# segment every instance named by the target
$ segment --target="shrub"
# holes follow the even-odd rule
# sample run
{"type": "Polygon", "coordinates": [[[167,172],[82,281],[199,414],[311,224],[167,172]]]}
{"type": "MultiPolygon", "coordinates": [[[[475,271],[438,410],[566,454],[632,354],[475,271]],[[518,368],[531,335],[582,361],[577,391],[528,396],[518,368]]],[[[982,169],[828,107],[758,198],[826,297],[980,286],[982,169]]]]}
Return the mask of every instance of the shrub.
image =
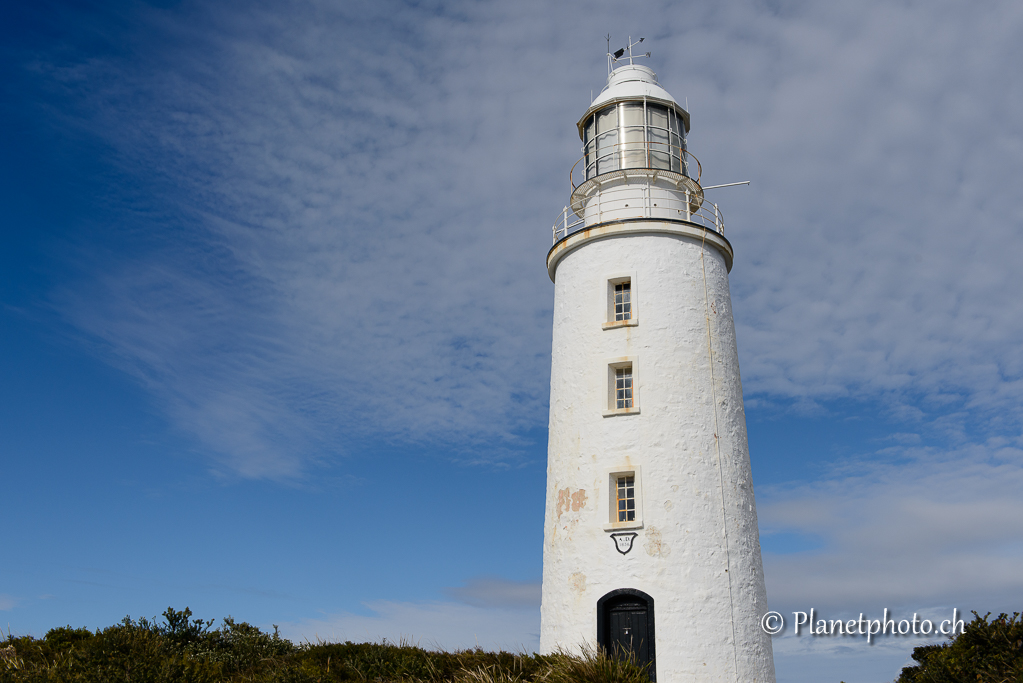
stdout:
{"type": "Polygon", "coordinates": [[[188,647],[188,652],[194,656],[221,663],[226,673],[232,673],[257,668],[261,665],[279,661],[299,650],[290,641],[280,638],[276,628],[273,635],[264,633],[256,627],[244,622],[238,623],[231,617],[226,617],[222,627],[212,632],[204,632],[201,638],[191,642],[188,647]]]}
{"type": "Polygon", "coordinates": [[[53,629],[47,632],[44,638],[46,645],[55,650],[70,649],[76,645],[80,646],[82,642],[91,639],[94,634],[87,628],[74,628],[67,626],[53,629]]]}
{"type": "Polygon", "coordinates": [[[53,629],[42,639],[8,637],[0,643],[0,683],[217,683],[562,683],[649,683],[646,671],[630,660],[613,660],[601,652],[587,651],[579,658],[565,653],[547,656],[492,652],[476,649],[452,652],[427,651],[410,643],[306,643],[298,646],[279,636],[276,627],[271,635],[252,625],[227,617],[219,628],[213,629],[213,622],[193,618],[190,610],[167,609],[163,621],[125,618],[121,623],[95,632],[70,626],[53,629]]]}
{"type": "Polygon", "coordinates": [[[949,643],[916,647],[911,655],[918,665],[904,668],[896,683],[1023,683],[1023,620],[1017,612],[1010,617],[1005,612],[989,622],[990,612],[983,617],[974,612],[974,619],[949,643]]]}

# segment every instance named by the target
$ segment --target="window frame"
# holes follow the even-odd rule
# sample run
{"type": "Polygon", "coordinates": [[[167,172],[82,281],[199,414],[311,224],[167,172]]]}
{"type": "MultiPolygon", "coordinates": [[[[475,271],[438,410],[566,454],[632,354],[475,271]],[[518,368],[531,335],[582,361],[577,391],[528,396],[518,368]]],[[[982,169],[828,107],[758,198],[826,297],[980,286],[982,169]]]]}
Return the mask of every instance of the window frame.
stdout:
{"type": "Polygon", "coordinates": [[[637,519],[635,488],[636,490],[636,483],[634,473],[618,474],[613,480],[615,493],[614,498],[615,507],[612,513],[615,522],[633,522],[637,519]],[[623,500],[626,506],[623,508],[623,500]],[[628,506],[631,502],[631,508],[628,506]]]}
{"type": "Polygon", "coordinates": [[[631,529],[640,529],[644,527],[643,512],[642,466],[627,463],[616,467],[607,469],[605,478],[606,494],[603,498],[607,507],[606,513],[602,516],[605,522],[603,526],[604,531],[617,531],[631,529]],[[635,519],[631,521],[617,521],[617,479],[623,476],[634,476],[635,519]]]}
{"type": "Polygon", "coordinates": [[[637,359],[634,355],[607,360],[607,394],[603,417],[637,414],[640,412],[639,395],[639,380],[637,359]],[[628,408],[616,408],[616,370],[625,368],[631,368],[633,406],[628,408]]]}
{"type": "Polygon", "coordinates": [[[638,313],[638,292],[636,272],[619,272],[608,275],[603,278],[604,282],[603,293],[604,321],[600,326],[605,330],[638,326],[639,322],[638,313]],[[626,282],[630,283],[630,296],[631,314],[629,320],[615,321],[615,286],[626,282]]]}
{"type": "Polygon", "coordinates": [[[613,289],[614,323],[623,322],[632,319],[631,290],[631,280],[625,280],[613,284],[613,289]]]}
{"type": "Polygon", "coordinates": [[[635,403],[633,375],[631,365],[623,365],[614,369],[614,386],[613,390],[614,394],[611,400],[614,405],[610,407],[617,410],[628,410],[633,408],[635,403]]]}

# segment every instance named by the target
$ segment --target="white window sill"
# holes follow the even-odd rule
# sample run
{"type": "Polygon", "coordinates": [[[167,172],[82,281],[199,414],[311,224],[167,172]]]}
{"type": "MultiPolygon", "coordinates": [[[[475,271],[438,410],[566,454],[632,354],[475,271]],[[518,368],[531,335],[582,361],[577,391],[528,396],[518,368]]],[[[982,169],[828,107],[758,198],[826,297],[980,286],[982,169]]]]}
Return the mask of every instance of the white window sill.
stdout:
{"type": "Polygon", "coordinates": [[[610,410],[606,410],[602,413],[603,417],[610,417],[622,415],[631,415],[640,413],[640,410],[637,406],[632,408],[618,409],[610,410]]]}
{"type": "Polygon", "coordinates": [[[602,530],[610,532],[624,530],[640,529],[643,528],[643,523],[640,519],[636,521],[624,522],[616,522],[605,524],[602,530]]]}
{"type": "Polygon", "coordinates": [[[615,321],[603,323],[601,327],[603,330],[614,329],[624,327],[638,326],[638,319],[632,318],[633,319],[619,321],[615,321]]]}

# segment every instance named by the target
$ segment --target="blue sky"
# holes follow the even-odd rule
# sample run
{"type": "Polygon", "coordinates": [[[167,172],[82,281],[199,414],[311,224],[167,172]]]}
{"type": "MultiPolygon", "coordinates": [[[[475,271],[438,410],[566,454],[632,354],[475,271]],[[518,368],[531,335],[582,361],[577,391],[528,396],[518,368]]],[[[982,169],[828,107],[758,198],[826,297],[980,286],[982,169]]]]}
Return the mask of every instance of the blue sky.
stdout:
{"type": "MultiPolygon", "coordinates": [[[[280,625],[290,638],[413,638],[425,645],[533,648],[537,644],[552,296],[544,265],[552,221],[568,198],[567,171],[579,154],[574,124],[605,80],[604,34],[645,36],[661,83],[693,113],[689,149],[703,161],[706,185],[750,179],[752,186],[717,191],[736,258],[731,278],[770,605],[783,612],[815,608],[830,615],[1019,609],[1023,546],[1022,339],[1023,157],[1022,9],[1017,3],[863,2],[572,3],[84,2],[7,3],[0,11],[0,231],[0,495],[8,521],[0,530],[0,618],[13,632],[39,635],[57,625],[97,626],[186,605],[202,616],[280,625]]],[[[776,637],[778,681],[890,681],[904,664],[915,641],[891,637],[880,642],[776,637]]]]}

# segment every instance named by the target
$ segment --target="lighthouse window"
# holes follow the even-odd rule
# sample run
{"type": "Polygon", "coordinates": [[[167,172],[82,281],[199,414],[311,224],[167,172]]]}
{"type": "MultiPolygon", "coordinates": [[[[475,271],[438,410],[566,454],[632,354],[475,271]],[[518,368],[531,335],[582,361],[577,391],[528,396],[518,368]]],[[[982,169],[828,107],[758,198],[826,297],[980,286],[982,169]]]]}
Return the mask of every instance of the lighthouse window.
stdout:
{"type": "Polygon", "coordinates": [[[631,415],[638,415],[640,410],[638,389],[640,385],[637,373],[636,357],[619,357],[610,360],[607,366],[607,401],[603,416],[608,417],[631,415]]]}
{"type": "Polygon", "coordinates": [[[633,327],[638,325],[638,300],[635,273],[611,273],[606,276],[606,314],[605,321],[600,324],[604,330],[620,329],[624,327],[633,327]]]}
{"type": "Polygon", "coordinates": [[[615,285],[614,301],[615,309],[615,321],[623,321],[631,319],[631,282],[627,281],[615,285]]]}
{"type": "Polygon", "coordinates": [[[615,405],[616,409],[625,409],[633,407],[633,385],[632,368],[630,364],[629,366],[615,369],[615,405]]]}
{"type": "Polygon", "coordinates": [[[643,510],[642,466],[634,462],[628,462],[607,470],[607,488],[605,489],[607,505],[603,526],[605,531],[642,528],[643,524],[643,510]]]}
{"type": "Polygon", "coordinates": [[[627,476],[619,476],[617,479],[617,521],[622,522],[628,522],[635,521],[636,517],[635,482],[635,478],[632,474],[627,476]]]}

